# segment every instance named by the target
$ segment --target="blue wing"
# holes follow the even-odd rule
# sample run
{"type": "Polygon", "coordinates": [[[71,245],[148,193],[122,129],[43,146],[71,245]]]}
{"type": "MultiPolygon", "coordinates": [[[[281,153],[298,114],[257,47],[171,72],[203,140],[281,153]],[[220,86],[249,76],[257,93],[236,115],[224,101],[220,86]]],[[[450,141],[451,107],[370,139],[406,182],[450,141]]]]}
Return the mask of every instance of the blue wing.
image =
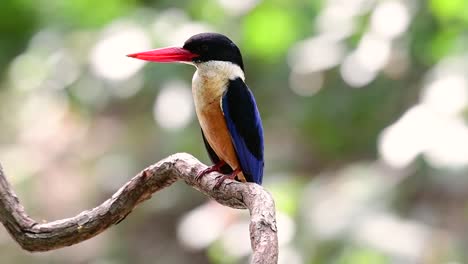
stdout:
{"type": "Polygon", "coordinates": [[[239,78],[229,81],[228,87],[222,98],[222,109],[241,168],[247,181],[254,182],[258,184],[262,183],[264,163],[264,149],[263,130],[260,115],[254,98],[252,93],[244,82],[239,78]]]}

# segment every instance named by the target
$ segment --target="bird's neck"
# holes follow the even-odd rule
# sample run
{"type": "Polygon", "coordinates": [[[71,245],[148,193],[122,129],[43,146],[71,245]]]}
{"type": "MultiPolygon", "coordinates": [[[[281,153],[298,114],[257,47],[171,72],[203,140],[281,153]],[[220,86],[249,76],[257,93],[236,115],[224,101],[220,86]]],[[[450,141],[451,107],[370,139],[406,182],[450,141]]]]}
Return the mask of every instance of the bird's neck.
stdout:
{"type": "Polygon", "coordinates": [[[229,80],[240,78],[244,81],[244,73],[239,66],[230,62],[222,61],[207,61],[209,62],[204,62],[197,65],[197,70],[194,75],[192,81],[192,90],[195,101],[195,104],[201,107],[214,101],[219,101],[221,96],[223,95],[229,83],[229,80]]]}
{"type": "Polygon", "coordinates": [[[241,78],[244,81],[245,78],[243,70],[237,65],[231,62],[225,61],[210,61],[197,64],[197,70],[195,74],[204,79],[208,80],[219,81],[223,80],[224,81],[233,80],[237,78],[241,78]]]}

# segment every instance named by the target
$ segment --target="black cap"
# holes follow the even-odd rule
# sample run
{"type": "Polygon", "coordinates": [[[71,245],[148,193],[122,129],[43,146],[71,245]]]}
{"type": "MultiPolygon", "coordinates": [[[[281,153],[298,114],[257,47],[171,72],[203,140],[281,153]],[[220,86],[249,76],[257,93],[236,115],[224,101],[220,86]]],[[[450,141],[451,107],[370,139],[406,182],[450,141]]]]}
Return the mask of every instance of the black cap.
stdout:
{"type": "Polygon", "coordinates": [[[231,62],[239,66],[244,71],[243,60],[239,48],[227,37],[221,34],[217,33],[202,33],[193,36],[184,43],[183,48],[191,52],[200,55],[192,60],[196,63],[211,61],[226,61],[231,62]]]}

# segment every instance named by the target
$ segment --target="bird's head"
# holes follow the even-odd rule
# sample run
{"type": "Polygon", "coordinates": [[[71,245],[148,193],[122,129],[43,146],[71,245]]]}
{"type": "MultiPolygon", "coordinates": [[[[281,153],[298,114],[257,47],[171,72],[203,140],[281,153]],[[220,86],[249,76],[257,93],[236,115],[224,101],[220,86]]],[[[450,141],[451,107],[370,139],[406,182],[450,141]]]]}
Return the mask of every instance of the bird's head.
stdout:
{"type": "Polygon", "coordinates": [[[182,47],[170,47],[135,53],[126,56],[154,62],[180,62],[193,64],[196,66],[209,62],[219,61],[232,63],[238,66],[243,70],[243,60],[239,48],[227,37],[218,33],[201,33],[191,37],[186,41],[182,47]]]}

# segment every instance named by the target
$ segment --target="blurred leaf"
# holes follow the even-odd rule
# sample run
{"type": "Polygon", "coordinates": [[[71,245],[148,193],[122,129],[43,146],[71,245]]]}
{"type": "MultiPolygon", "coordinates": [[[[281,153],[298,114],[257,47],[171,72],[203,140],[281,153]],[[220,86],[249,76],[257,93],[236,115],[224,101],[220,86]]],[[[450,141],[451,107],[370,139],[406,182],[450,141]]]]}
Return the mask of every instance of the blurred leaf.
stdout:
{"type": "Polygon", "coordinates": [[[191,8],[193,15],[194,19],[200,20],[204,22],[209,22],[215,24],[222,22],[226,19],[226,14],[223,8],[219,5],[218,1],[214,0],[200,0],[196,1],[191,1],[191,8]]]}
{"type": "Polygon", "coordinates": [[[208,255],[213,264],[232,264],[237,263],[236,260],[233,256],[227,255],[222,246],[220,242],[216,242],[210,246],[208,251],[208,255]]]}
{"type": "Polygon", "coordinates": [[[2,35],[0,43],[0,75],[4,71],[9,61],[23,49],[27,44],[28,40],[36,29],[38,20],[37,13],[32,5],[28,5],[21,1],[10,0],[2,1],[0,13],[0,34],[2,35]]]}
{"type": "Polygon", "coordinates": [[[350,249],[346,251],[340,258],[337,264],[383,264],[390,263],[389,259],[384,255],[378,251],[367,248],[362,248],[360,249],[350,249]]]}
{"type": "Polygon", "coordinates": [[[448,55],[453,51],[455,47],[455,43],[459,35],[459,31],[449,28],[446,29],[446,30],[438,32],[434,37],[430,43],[430,55],[433,60],[437,61],[448,55]]]}
{"type": "Polygon", "coordinates": [[[288,176],[289,180],[287,181],[283,181],[267,187],[268,189],[274,197],[277,210],[292,216],[296,214],[298,206],[299,198],[301,194],[304,184],[298,181],[297,182],[297,177],[293,178],[288,176]]]}
{"type": "Polygon", "coordinates": [[[298,40],[301,34],[301,29],[300,25],[301,21],[299,13],[289,12],[279,7],[267,5],[261,5],[246,17],[243,26],[244,32],[243,45],[246,52],[247,53],[253,56],[260,57],[266,60],[273,61],[284,55],[289,47],[297,40],[298,40]]]}
{"type": "Polygon", "coordinates": [[[132,0],[103,0],[99,1],[87,0],[80,0],[66,1],[56,0],[53,2],[48,4],[48,8],[44,9],[44,20],[53,23],[62,23],[70,26],[93,27],[101,26],[108,23],[114,19],[131,12],[136,2],[132,0]]]}
{"type": "Polygon", "coordinates": [[[401,100],[398,96],[403,88],[397,84],[387,81],[376,81],[368,87],[357,90],[346,87],[337,77],[330,80],[327,84],[327,88],[322,90],[313,97],[303,99],[302,103],[298,101],[296,105],[301,110],[296,112],[297,126],[301,127],[302,139],[303,144],[310,144],[322,161],[330,159],[335,161],[345,157],[354,157],[360,153],[368,153],[374,151],[376,142],[380,132],[393,117],[396,113],[395,103],[401,100]],[[379,108],[379,111],[371,110],[379,108]]]}
{"type": "Polygon", "coordinates": [[[468,23],[468,1],[464,0],[430,0],[430,7],[435,16],[444,21],[450,21],[457,20],[464,21],[464,23],[468,23]]]}

